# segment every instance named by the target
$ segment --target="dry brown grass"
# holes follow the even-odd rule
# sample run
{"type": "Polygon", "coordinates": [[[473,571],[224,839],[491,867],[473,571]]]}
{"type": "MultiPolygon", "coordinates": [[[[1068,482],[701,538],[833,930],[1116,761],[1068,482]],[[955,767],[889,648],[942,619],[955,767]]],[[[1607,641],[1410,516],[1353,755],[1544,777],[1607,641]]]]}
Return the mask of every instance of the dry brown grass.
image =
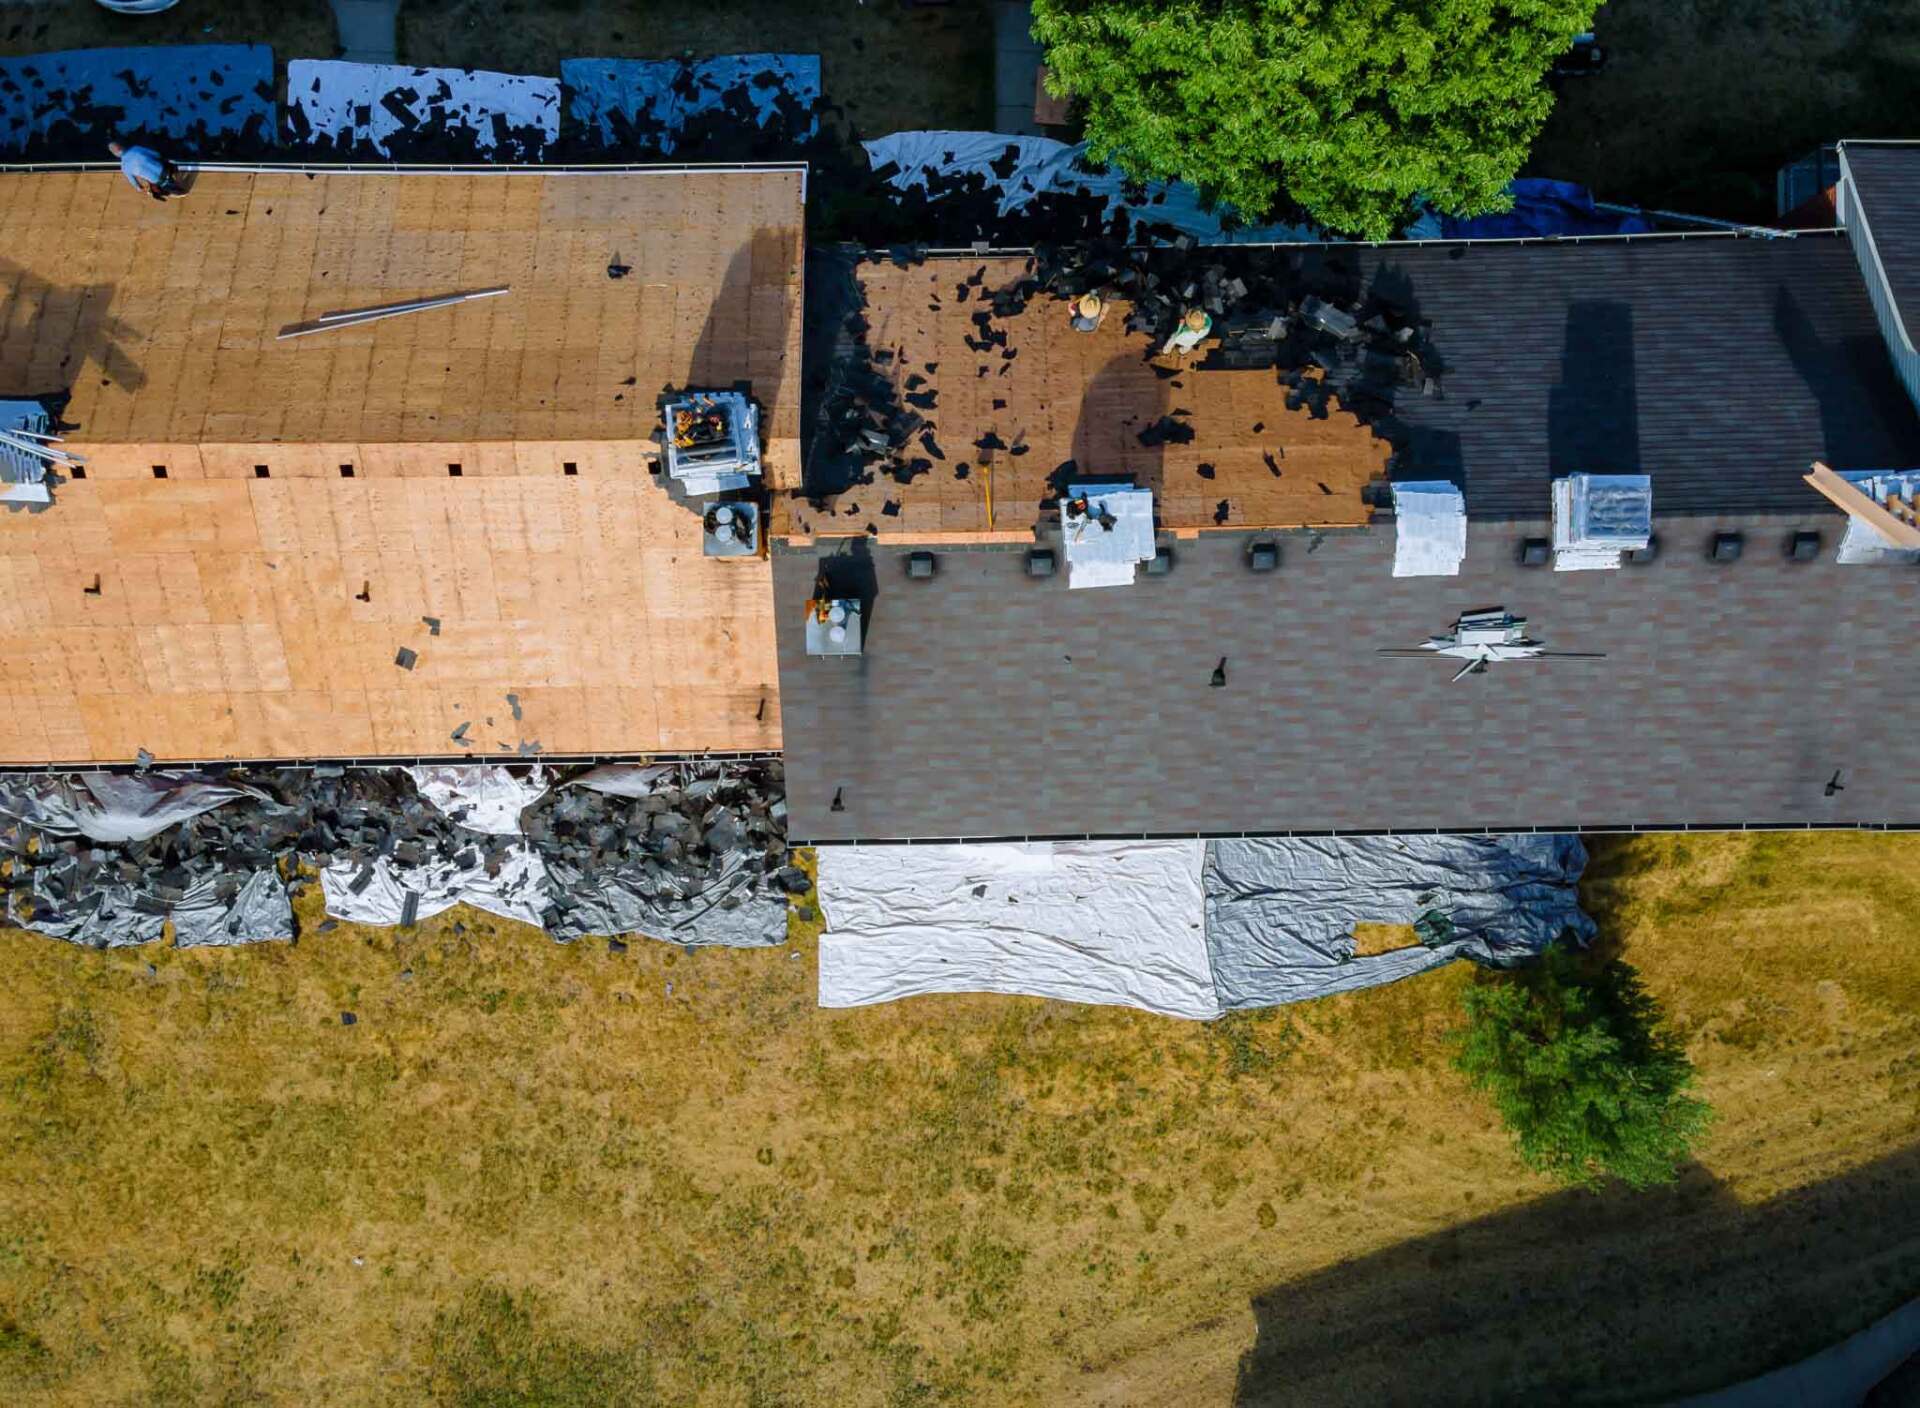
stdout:
{"type": "MultiPolygon", "coordinates": [[[[403,936],[342,927],[289,948],[98,954],[19,935],[0,943],[0,1400],[31,1403],[1224,1403],[1258,1334],[1255,1298],[1554,1201],[1444,1062],[1464,967],[1365,994],[1203,1025],[1035,1000],[953,997],[841,1012],[814,1007],[814,927],[796,923],[791,947],[741,953],[552,944],[531,932],[458,910],[403,936]]],[[[1722,1118],[1702,1162],[1735,1207],[1834,1178],[1912,1145],[1920,1096],[1914,1049],[1920,968],[1920,844],[1901,837],[1647,838],[1601,848],[1591,901],[1685,1032],[1722,1118]]],[[[1634,1347],[1664,1319],[1660,1296],[1608,1307],[1623,1386],[1645,1389],[1745,1373],[1781,1345],[1768,1279],[1755,1270],[1729,1339],[1683,1364],[1645,1363],[1634,1347]]],[[[1318,1342],[1320,1388],[1272,1401],[1362,1400],[1381,1347],[1318,1342]]],[[[1805,1334],[1861,1323],[1916,1287],[1838,1279],[1805,1334]]],[[[1514,1382],[1488,1369],[1453,1392],[1472,1399],[1514,1382]]],[[[1650,1232],[1631,1244],[1658,1270],[1664,1244],[1650,1232]]]]}

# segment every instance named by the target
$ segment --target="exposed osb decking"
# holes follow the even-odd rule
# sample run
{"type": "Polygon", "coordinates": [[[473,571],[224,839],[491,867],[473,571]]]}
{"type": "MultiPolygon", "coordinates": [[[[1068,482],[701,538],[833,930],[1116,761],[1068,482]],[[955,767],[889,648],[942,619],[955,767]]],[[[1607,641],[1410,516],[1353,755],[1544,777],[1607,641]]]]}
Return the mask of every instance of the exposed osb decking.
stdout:
{"type": "Polygon", "coordinates": [[[0,178],[0,395],[71,389],[75,442],[184,446],[286,444],[360,445],[596,440],[642,442],[654,430],[662,385],[750,383],[763,406],[770,480],[783,485],[797,473],[802,172],[547,173],[505,170],[481,175],[199,172],[189,198],[160,204],[136,195],[115,172],[9,174],[0,178]],[[319,313],[505,284],[510,295],[280,342],[274,334],[319,313]],[[615,261],[632,271],[611,279],[615,261]]]}
{"type": "MultiPolygon", "coordinates": [[[[1021,276],[1024,258],[937,259],[909,268],[873,262],[861,267],[871,348],[896,353],[890,371],[903,397],[909,376],[924,378],[913,394],[936,393],[927,416],[944,459],[904,486],[884,474],[844,492],[820,512],[800,498],[777,503],[774,531],[797,538],[873,532],[896,541],[956,541],[985,535],[1010,540],[1029,537],[1055,469],[1070,458],[1085,475],[1128,475],[1155,492],[1160,527],[1182,533],[1211,528],[1355,525],[1368,521],[1361,488],[1384,471],[1390,446],[1337,404],[1324,420],[1285,406],[1286,390],[1273,371],[1195,371],[1172,356],[1147,363],[1145,338],[1125,333],[1126,306],[1114,306],[1096,334],[1072,332],[1063,303],[1037,297],[1019,316],[993,320],[1008,336],[1007,348],[973,349],[985,294],[1021,276]],[[1195,434],[1190,443],[1145,446],[1139,432],[1177,410],[1195,434]],[[984,265],[984,282],[961,301],[956,289],[984,265]],[[990,431],[1010,448],[982,451],[973,443],[990,431]],[[1179,374],[1157,376],[1155,365],[1179,374]]],[[[933,459],[915,439],[903,454],[933,459]]]]}
{"type": "Polygon", "coordinates": [[[0,762],[130,761],[143,748],[160,759],[453,755],[505,759],[533,740],[548,754],[779,748],[781,740],[769,569],[765,561],[703,558],[697,518],[646,475],[447,477],[432,478],[90,479],[60,487],[56,507],[41,514],[0,514],[0,590],[27,610],[0,639],[0,762]],[[418,652],[412,671],[394,664],[402,646],[418,652]],[[449,737],[465,721],[469,748],[449,737]],[[437,637],[421,618],[440,618],[437,637]]]}

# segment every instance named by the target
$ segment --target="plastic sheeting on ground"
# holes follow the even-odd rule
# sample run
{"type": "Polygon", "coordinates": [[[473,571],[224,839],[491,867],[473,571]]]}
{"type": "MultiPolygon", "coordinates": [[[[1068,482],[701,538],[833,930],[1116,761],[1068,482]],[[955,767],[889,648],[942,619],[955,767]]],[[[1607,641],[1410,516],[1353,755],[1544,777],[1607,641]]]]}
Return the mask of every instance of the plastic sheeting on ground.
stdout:
{"type": "Polygon", "coordinates": [[[1540,178],[1519,178],[1508,184],[1515,203],[1510,211],[1471,217],[1444,216],[1429,212],[1416,219],[1406,232],[1411,239],[1449,239],[1539,238],[1560,235],[1610,235],[1651,232],[1653,225],[1640,214],[1598,209],[1590,191],[1577,184],[1540,178]]]}
{"type": "Polygon", "coordinates": [[[560,72],[570,125],[577,125],[583,140],[626,154],[675,152],[680,133],[696,118],[724,111],[797,142],[811,139],[818,131],[817,111],[821,96],[820,58],[816,55],[753,53],[698,60],[572,59],[562,61],[560,72]]]}
{"type": "Polygon", "coordinates": [[[820,1000],[823,1006],[852,1006],[938,992],[997,992],[1133,1007],[1203,1020],[1233,1009],[1281,1004],[1392,982],[1463,957],[1496,964],[1535,953],[1564,934],[1584,944],[1595,928],[1578,904],[1576,884],[1586,861],[1584,847],[1572,836],[1420,837],[822,847],[818,896],[830,926],[820,940],[820,1000]],[[1379,955],[1355,956],[1354,925],[1419,923],[1432,941],[1379,955]]]}
{"type": "Polygon", "coordinates": [[[1463,496],[1458,486],[1446,481],[1395,482],[1392,487],[1395,513],[1395,554],[1392,575],[1396,577],[1457,576],[1466,550],[1467,524],[1463,496]]]}
{"type": "Polygon", "coordinates": [[[1202,930],[1201,844],[1198,840],[908,846],[837,846],[821,848],[817,894],[830,927],[821,935],[819,993],[823,1007],[855,1006],[932,993],[979,992],[1035,995],[1089,1003],[1127,1005],[1194,1019],[1219,1015],[1202,930]]]}
{"type": "Polygon", "coordinates": [[[206,157],[262,147],[274,141],[275,78],[272,50],[265,45],[191,45],[61,51],[0,60],[0,148],[14,156],[108,159],[106,143],[118,137],[155,146],[171,157],[206,157]]]}
{"type": "Polygon", "coordinates": [[[537,162],[559,135],[561,84],[556,78],[464,69],[365,64],[334,60],[295,60],[288,63],[286,127],[292,143],[345,157],[452,161],[537,162]]]}
{"type": "Polygon", "coordinates": [[[1115,167],[1100,172],[1088,169],[1085,144],[1070,145],[1046,138],[980,132],[908,131],[863,142],[875,172],[897,165],[890,184],[905,190],[928,185],[929,177],[980,176],[1000,190],[999,211],[1002,216],[1021,209],[1040,195],[1051,192],[1104,196],[1109,214],[1123,208],[1138,222],[1163,225],[1205,241],[1250,243],[1318,240],[1321,232],[1309,226],[1266,225],[1226,229],[1219,215],[1205,207],[1197,190],[1183,183],[1129,183],[1115,167]]]}
{"type": "Polygon", "coordinates": [[[1533,955],[1564,934],[1584,945],[1596,927],[1578,905],[1577,883],[1586,863],[1585,847],[1570,834],[1493,837],[1435,836],[1223,840],[1210,843],[1205,879],[1207,946],[1220,1007],[1229,1010],[1293,1002],[1395,981],[1466,956],[1494,964],[1533,955]],[[1371,956],[1355,956],[1355,924],[1412,925],[1424,918],[1439,942],[1371,956]]]}
{"type": "Polygon", "coordinates": [[[209,781],[193,774],[155,772],[128,774],[98,772],[67,775],[16,775],[0,780],[0,813],[47,832],[109,843],[146,840],[183,821],[245,796],[264,801],[267,795],[257,789],[209,781]]]}

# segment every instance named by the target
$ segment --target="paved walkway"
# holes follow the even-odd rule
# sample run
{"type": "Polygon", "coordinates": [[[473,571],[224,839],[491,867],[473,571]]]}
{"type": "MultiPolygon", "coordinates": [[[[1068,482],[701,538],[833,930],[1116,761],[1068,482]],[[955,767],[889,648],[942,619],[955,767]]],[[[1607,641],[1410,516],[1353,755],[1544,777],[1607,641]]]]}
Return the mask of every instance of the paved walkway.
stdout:
{"type": "Polygon", "coordinates": [[[994,0],[993,13],[995,56],[995,116],[992,130],[999,133],[1038,135],[1041,131],[1034,116],[1037,75],[1043,53],[1030,34],[1032,17],[1028,0],[994,0]]]}
{"type": "Polygon", "coordinates": [[[397,18],[400,0],[330,0],[345,61],[389,64],[397,62],[397,18]]]}

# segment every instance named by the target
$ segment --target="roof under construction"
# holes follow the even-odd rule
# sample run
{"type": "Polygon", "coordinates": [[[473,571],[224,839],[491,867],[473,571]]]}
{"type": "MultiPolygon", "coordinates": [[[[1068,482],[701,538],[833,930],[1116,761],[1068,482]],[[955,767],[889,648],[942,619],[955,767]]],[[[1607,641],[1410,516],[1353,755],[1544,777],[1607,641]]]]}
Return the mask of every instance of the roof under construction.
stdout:
{"type": "Polygon", "coordinates": [[[0,762],[263,758],[631,753],[775,748],[781,743],[766,562],[703,557],[699,513],[671,497],[647,466],[664,386],[749,384],[763,415],[768,480],[796,473],[803,173],[774,170],[198,171],[188,198],[160,204],[130,193],[116,170],[0,175],[0,394],[70,393],[66,447],[87,461],[44,512],[0,515],[0,581],[38,610],[6,638],[0,762]],[[277,332],[325,313],[505,284],[509,294],[280,341],[277,332]]]}

